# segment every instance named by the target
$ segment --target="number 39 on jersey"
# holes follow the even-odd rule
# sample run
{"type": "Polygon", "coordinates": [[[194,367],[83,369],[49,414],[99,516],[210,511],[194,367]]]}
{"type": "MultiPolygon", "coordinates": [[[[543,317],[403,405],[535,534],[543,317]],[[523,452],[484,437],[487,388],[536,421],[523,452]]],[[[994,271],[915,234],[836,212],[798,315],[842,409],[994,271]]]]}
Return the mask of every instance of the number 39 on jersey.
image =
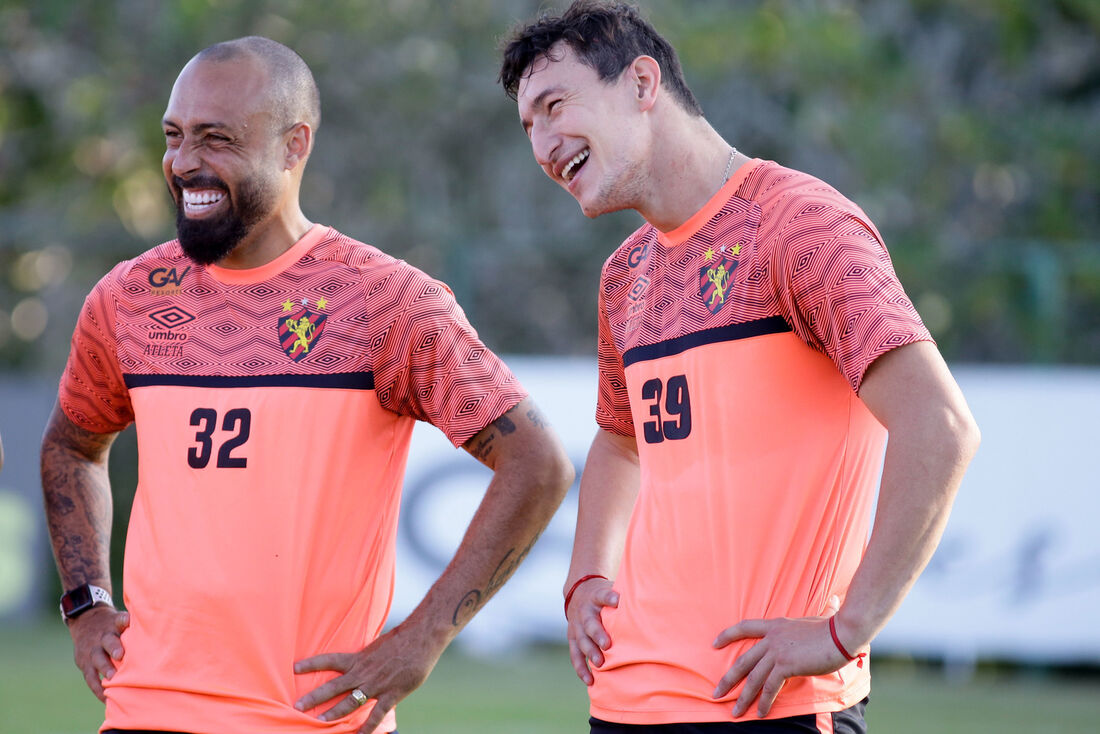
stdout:
{"type": "Polygon", "coordinates": [[[641,398],[648,403],[648,415],[654,418],[643,423],[643,435],[646,442],[652,444],[659,443],[665,440],[681,440],[690,436],[692,425],[690,396],[686,375],[674,375],[663,381],[659,378],[649,379],[641,385],[641,398]]]}

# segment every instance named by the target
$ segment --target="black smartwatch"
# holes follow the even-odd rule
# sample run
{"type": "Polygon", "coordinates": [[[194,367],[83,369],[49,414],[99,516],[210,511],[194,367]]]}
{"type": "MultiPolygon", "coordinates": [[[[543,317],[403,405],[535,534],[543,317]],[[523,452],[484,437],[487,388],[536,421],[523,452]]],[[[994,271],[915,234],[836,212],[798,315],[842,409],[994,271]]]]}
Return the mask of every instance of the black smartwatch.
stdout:
{"type": "Polygon", "coordinates": [[[85,583],[63,594],[60,601],[60,608],[62,619],[66,621],[74,619],[89,610],[97,604],[102,603],[113,605],[113,601],[109,592],[100,587],[85,583]]]}

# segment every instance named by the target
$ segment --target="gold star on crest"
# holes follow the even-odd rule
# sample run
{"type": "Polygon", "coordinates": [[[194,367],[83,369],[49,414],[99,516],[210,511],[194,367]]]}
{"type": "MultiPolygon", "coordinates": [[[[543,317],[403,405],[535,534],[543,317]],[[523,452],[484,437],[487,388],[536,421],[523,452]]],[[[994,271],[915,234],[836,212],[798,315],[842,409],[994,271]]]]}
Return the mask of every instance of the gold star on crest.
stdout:
{"type": "Polygon", "coordinates": [[[737,243],[731,250],[731,254],[734,256],[738,256],[740,254],[741,248],[741,243],[737,243]]]}
{"type": "Polygon", "coordinates": [[[327,306],[328,302],[326,298],[322,297],[315,303],[320,310],[324,310],[327,306]]]}
{"type": "Polygon", "coordinates": [[[282,304],[284,312],[290,312],[293,308],[293,303],[289,299],[282,304]]]}
{"type": "Polygon", "coordinates": [[[711,261],[715,257],[715,252],[712,247],[708,247],[704,253],[704,257],[707,262],[711,261]]]}

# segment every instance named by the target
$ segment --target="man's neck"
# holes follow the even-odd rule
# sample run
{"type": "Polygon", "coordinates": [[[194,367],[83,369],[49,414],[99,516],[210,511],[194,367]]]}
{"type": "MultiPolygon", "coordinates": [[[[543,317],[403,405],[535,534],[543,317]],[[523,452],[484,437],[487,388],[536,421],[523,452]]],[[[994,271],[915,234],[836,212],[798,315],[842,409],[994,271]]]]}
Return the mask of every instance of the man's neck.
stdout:
{"type": "Polygon", "coordinates": [[[230,269],[250,269],[260,267],[274,260],[288,250],[310,230],[312,224],[299,209],[293,212],[279,215],[257,225],[234,250],[216,264],[220,267],[230,269]]]}
{"type": "Polygon", "coordinates": [[[653,140],[660,141],[649,161],[649,198],[637,209],[647,221],[662,232],[670,232],[684,223],[703,207],[721,188],[728,179],[748,158],[735,151],[703,118],[695,118],[685,123],[673,125],[673,129],[658,131],[653,140]]]}

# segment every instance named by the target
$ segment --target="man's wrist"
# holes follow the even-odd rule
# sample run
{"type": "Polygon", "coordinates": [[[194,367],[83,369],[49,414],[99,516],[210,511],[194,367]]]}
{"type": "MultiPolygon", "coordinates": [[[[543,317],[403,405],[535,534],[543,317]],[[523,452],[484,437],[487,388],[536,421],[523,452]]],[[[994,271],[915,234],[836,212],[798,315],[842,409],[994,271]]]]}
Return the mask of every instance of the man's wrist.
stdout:
{"type": "Polygon", "coordinates": [[[564,609],[565,615],[568,619],[568,608],[573,595],[579,586],[587,581],[594,579],[602,579],[607,580],[607,577],[600,574],[588,574],[581,577],[573,583],[565,594],[564,603],[564,609]]]}
{"type": "Polygon", "coordinates": [[[835,646],[847,661],[857,661],[857,667],[862,668],[864,665],[864,659],[867,655],[866,651],[853,650],[853,652],[849,652],[849,648],[841,641],[837,631],[837,613],[829,617],[828,624],[829,632],[832,640],[835,646]]]}
{"type": "Polygon", "coordinates": [[[103,604],[113,607],[113,602],[110,592],[102,587],[86,583],[67,591],[62,595],[59,607],[63,621],[68,622],[78,617],[98,605],[103,604]]]}

